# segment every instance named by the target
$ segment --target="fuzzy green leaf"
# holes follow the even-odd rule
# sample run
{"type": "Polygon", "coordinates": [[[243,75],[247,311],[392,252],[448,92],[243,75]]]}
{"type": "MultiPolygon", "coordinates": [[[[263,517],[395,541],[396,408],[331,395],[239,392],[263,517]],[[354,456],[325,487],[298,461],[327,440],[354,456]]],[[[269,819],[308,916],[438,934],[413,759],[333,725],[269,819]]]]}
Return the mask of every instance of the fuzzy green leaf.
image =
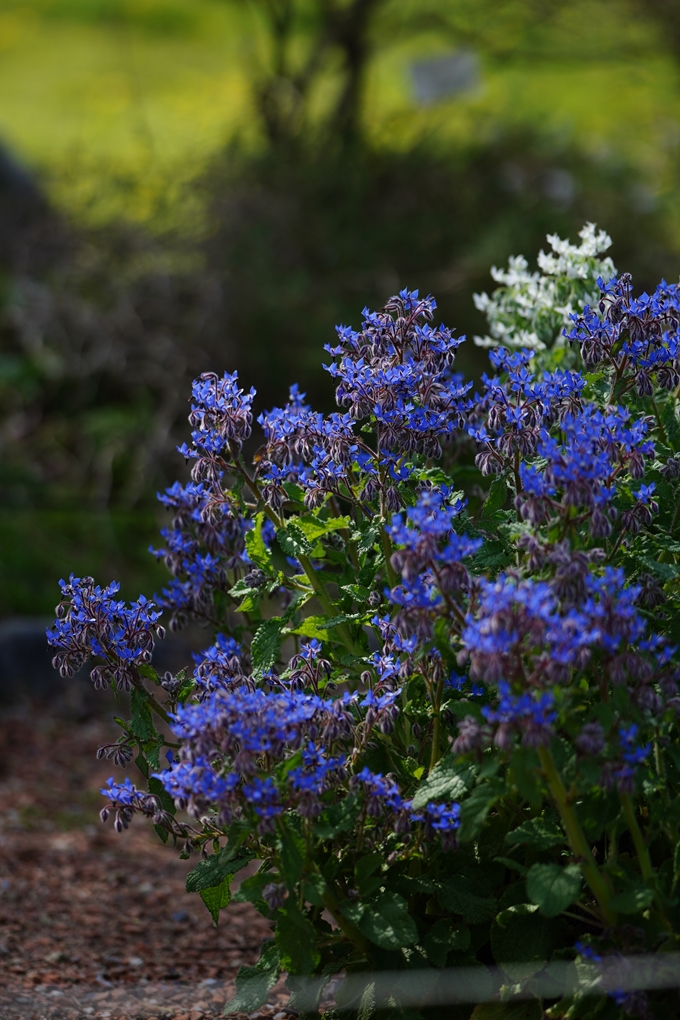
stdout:
{"type": "Polygon", "coordinates": [[[443,908],[461,916],[467,922],[473,924],[480,924],[493,918],[497,911],[497,904],[495,899],[480,896],[470,891],[463,876],[455,876],[443,882],[439,891],[439,902],[443,908]]]}
{"type": "Polygon", "coordinates": [[[145,690],[133,687],[131,692],[130,701],[131,713],[130,728],[135,737],[142,742],[149,740],[154,735],[155,730],[148,701],[148,696],[145,690]]]}
{"type": "Polygon", "coordinates": [[[580,868],[575,863],[562,867],[553,863],[542,864],[538,862],[530,868],[526,878],[526,886],[529,899],[538,906],[543,914],[548,917],[555,917],[570,906],[579,897],[582,881],[580,868]]]}
{"type": "Polygon", "coordinates": [[[277,661],[282,641],[283,620],[279,618],[274,618],[265,621],[261,624],[254,636],[251,645],[251,653],[253,672],[258,673],[263,673],[269,670],[277,661]]]}
{"type": "Polygon", "coordinates": [[[251,850],[239,847],[234,849],[226,846],[218,853],[210,856],[203,860],[186,876],[186,891],[192,893],[219,886],[223,879],[230,878],[253,859],[255,855],[251,850]]]}
{"type": "Polygon", "coordinates": [[[217,927],[218,923],[220,910],[226,907],[229,903],[231,898],[230,885],[231,875],[227,875],[219,885],[201,890],[200,896],[211,915],[214,926],[217,927]]]}
{"type": "Polygon", "coordinates": [[[285,528],[277,530],[277,539],[282,550],[287,555],[296,558],[302,555],[311,555],[313,548],[313,544],[308,539],[297,520],[292,520],[287,523],[285,528]]]}
{"type": "Polygon", "coordinates": [[[245,544],[248,555],[253,564],[270,573],[272,559],[271,552],[266,545],[262,533],[262,529],[265,516],[264,511],[256,514],[254,527],[246,532],[245,537],[245,544]]]}
{"type": "Polygon", "coordinates": [[[519,981],[524,980],[541,970],[562,934],[562,922],[546,918],[541,915],[537,906],[526,904],[517,904],[499,913],[491,927],[491,946],[494,958],[503,968],[512,980],[519,981]]]}
{"type": "Polygon", "coordinates": [[[418,932],[414,919],[410,916],[406,900],[395,892],[386,892],[377,900],[368,904],[359,924],[361,931],[373,942],[381,948],[388,950],[394,950],[414,944],[418,938],[418,932]]]}
{"type": "Polygon", "coordinates": [[[413,808],[417,810],[425,806],[431,800],[459,800],[472,788],[477,770],[472,766],[449,757],[441,759],[427,778],[418,788],[413,798],[413,808]]]}
{"type": "Polygon", "coordinates": [[[277,920],[275,936],[279,949],[281,968],[292,974],[312,974],[320,960],[320,954],[316,944],[316,933],[314,927],[301,911],[293,898],[289,897],[277,920]]]}
{"type": "Polygon", "coordinates": [[[511,844],[527,844],[535,847],[539,850],[544,850],[556,845],[564,843],[565,839],[564,833],[556,821],[548,818],[541,817],[528,820],[507,834],[504,840],[511,844]]]}
{"type": "Polygon", "coordinates": [[[499,476],[494,479],[491,485],[488,496],[484,504],[482,511],[482,519],[487,518],[491,516],[503,508],[507,498],[507,487],[505,479],[499,476]]]}
{"type": "Polygon", "coordinates": [[[251,967],[240,967],[236,979],[236,989],[234,997],[225,1004],[224,1009],[225,1016],[231,1013],[240,1012],[250,1013],[258,1009],[266,1003],[269,991],[277,983],[280,967],[278,945],[272,940],[265,943],[261,951],[260,959],[256,965],[251,967]]]}

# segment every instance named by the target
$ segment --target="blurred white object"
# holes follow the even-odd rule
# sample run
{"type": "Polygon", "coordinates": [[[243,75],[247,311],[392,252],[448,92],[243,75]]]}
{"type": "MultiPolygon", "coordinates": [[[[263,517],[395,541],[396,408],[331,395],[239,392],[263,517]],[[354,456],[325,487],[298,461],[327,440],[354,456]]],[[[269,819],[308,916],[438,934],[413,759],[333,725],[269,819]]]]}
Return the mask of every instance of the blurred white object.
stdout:
{"type": "Polygon", "coordinates": [[[476,54],[467,50],[461,50],[453,53],[414,62],[411,66],[411,71],[416,102],[421,106],[427,106],[455,95],[475,89],[480,85],[480,75],[479,60],[476,54]]]}

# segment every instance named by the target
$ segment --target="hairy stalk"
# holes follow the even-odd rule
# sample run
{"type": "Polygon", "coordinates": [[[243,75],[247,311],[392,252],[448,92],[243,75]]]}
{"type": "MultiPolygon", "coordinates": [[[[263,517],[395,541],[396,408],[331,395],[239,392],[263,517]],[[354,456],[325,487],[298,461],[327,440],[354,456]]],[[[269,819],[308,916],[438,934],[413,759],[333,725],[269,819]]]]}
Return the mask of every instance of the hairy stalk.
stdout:
{"type": "Polygon", "coordinates": [[[629,793],[621,793],[620,798],[624,814],[638,857],[641,873],[646,882],[654,879],[654,872],[647,847],[637,821],[635,810],[630,797],[629,793]]]}
{"type": "Polygon", "coordinates": [[[540,747],[537,752],[552,795],[563,823],[572,852],[580,861],[582,872],[600,907],[603,917],[608,924],[613,926],[616,921],[616,912],[610,907],[611,892],[593,857],[591,850],[574,809],[570,802],[565,788],[548,747],[540,747]]]}
{"type": "Polygon", "coordinates": [[[442,678],[438,683],[434,701],[434,724],[432,740],[432,745],[429,768],[430,772],[434,768],[438,761],[440,756],[440,737],[441,715],[441,703],[444,687],[444,682],[442,678]]]}

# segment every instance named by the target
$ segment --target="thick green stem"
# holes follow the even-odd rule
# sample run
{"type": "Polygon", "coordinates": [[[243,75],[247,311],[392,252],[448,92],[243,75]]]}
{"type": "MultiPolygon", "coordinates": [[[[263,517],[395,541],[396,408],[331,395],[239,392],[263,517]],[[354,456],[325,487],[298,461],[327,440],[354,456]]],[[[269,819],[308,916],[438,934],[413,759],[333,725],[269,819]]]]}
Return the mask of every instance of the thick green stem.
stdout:
{"type": "Polygon", "coordinates": [[[611,895],[610,890],[593,857],[591,850],[574,809],[570,803],[564,785],[548,748],[540,747],[537,752],[552,795],[562,820],[572,852],[580,861],[582,872],[600,907],[603,917],[610,926],[616,923],[616,915],[610,904],[611,895]]]}
{"type": "MultiPolygon", "coordinates": [[[[338,615],[338,611],[334,605],[326,588],[308,556],[299,553],[298,559],[306,574],[314,591],[327,615],[331,618],[338,615]]],[[[361,655],[361,649],[356,645],[346,624],[339,624],[334,628],[351,654],[361,655]]]]}
{"type": "Polygon", "coordinates": [[[659,433],[663,441],[667,446],[671,446],[665,427],[661,418],[660,412],[654,396],[651,396],[651,402],[656,420],[659,433]]]}
{"type": "Polygon", "coordinates": [[[357,926],[346,918],[341,913],[337,899],[331,889],[327,886],[323,895],[324,906],[333,917],[340,929],[349,941],[353,943],[362,953],[368,957],[370,956],[370,946],[368,941],[363,935],[357,926]]]}
{"type": "Polygon", "coordinates": [[[654,872],[647,847],[637,821],[634,808],[629,793],[621,793],[620,798],[625,819],[632,837],[637,854],[642,876],[647,881],[654,879],[654,872]]]}
{"type": "Polygon", "coordinates": [[[395,587],[398,579],[391,562],[392,554],[393,551],[390,538],[383,523],[381,527],[381,541],[385,560],[385,564],[388,582],[391,588],[395,587]]]}
{"type": "Polygon", "coordinates": [[[434,705],[434,722],[431,754],[429,768],[430,772],[434,768],[438,761],[440,756],[440,737],[441,715],[441,702],[444,688],[443,679],[438,682],[434,705]]]}

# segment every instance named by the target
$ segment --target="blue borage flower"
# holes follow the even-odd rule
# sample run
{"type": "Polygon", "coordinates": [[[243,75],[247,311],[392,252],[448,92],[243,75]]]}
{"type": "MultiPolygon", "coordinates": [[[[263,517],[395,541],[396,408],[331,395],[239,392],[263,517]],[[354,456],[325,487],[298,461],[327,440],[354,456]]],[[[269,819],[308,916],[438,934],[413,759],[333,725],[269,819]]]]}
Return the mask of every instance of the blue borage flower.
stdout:
{"type": "Polygon", "coordinates": [[[201,619],[210,619],[214,592],[228,589],[230,583],[227,572],[244,568],[249,561],[245,549],[245,535],[251,524],[234,511],[224,499],[216,501],[214,491],[206,482],[191,482],[184,486],[176,483],[156,498],[173,513],[172,527],[160,530],[166,546],[157,550],[151,547],[150,553],[165,563],[173,578],[171,582],[156,599],[159,605],[169,610],[171,627],[181,626],[191,616],[201,619]]]}
{"type": "Polygon", "coordinates": [[[582,314],[572,316],[574,327],[565,333],[568,339],[579,342],[584,363],[589,370],[603,362],[609,365],[622,383],[620,389],[635,387],[641,396],[652,395],[655,385],[668,390],[675,388],[680,381],[677,364],[680,353],[678,330],[680,319],[680,289],[677,284],[669,285],[663,279],[652,295],[643,294],[636,298],[632,297],[631,278],[627,273],[605,284],[601,279],[597,281],[602,295],[598,311],[587,305],[582,314]]]}
{"type": "Polygon", "coordinates": [[[161,614],[153,602],[140,595],[139,599],[128,607],[115,597],[121,587],[116,581],[104,588],[96,585],[91,577],[79,579],[71,575],[68,582],[60,580],[62,598],[57,608],[57,618],[53,627],[46,630],[48,644],[58,650],[53,659],[53,664],[63,677],[71,677],[94,656],[104,659],[106,664],[96,666],[91,672],[91,678],[96,688],[101,689],[113,683],[118,688],[129,691],[135,678],[137,667],[148,664],[151,660],[155,637],[163,638],[165,632],[159,621],[161,614]]]}

